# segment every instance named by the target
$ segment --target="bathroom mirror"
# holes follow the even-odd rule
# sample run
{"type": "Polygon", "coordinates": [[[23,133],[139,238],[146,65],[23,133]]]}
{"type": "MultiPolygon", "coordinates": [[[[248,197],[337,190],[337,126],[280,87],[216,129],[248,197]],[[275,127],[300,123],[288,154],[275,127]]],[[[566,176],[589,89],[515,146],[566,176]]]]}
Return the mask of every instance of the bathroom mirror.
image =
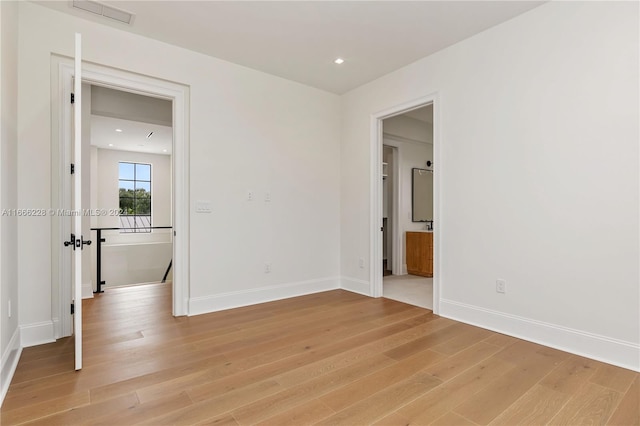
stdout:
{"type": "Polygon", "coordinates": [[[429,170],[417,168],[412,168],[412,222],[424,222],[433,220],[433,172],[429,170]]]}

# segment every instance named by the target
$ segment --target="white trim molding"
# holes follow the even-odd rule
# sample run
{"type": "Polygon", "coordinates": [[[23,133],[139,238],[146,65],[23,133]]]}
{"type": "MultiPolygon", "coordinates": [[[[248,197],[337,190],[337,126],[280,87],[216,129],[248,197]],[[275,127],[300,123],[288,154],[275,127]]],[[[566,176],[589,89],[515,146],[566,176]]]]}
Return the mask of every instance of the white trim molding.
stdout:
{"type": "Polygon", "coordinates": [[[0,391],[0,405],[1,405],[5,397],[21,356],[22,348],[20,344],[20,328],[17,326],[7,347],[2,355],[0,367],[0,382],[1,386],[0,391]]]}
{"type": "Polygon", "coordinates": [[[339,289],[339,277],[328,277],[319,279],[288,283],[264,287],[224,293],[208,296],[191,298],[189,302],[189,315],[197,315],[246,306],[294,297],[327,291],[339,289]]]}
{"type": "Polygon", "coordinates": [[[44,321],[41,322],[19,326],[20,330],[20,341],[23,348],[42,344],[55,342],[55,338],[54,321],[44,321]]]}
{"type": "Polygon", "coordinates": [[[445,299],[440,299],[440,312],[441,316],[529,341],[635,371],[640,371],[640,344],[625,341],[544,322],[445,299]]]}
{"type": "Polygon", "coordinates": [[[340,281],[341,281],[340,288],[348,291],[364,295],[366,296],[370,296],[371,283],[369,281],[348,277],[343,276],[340,281]]]}

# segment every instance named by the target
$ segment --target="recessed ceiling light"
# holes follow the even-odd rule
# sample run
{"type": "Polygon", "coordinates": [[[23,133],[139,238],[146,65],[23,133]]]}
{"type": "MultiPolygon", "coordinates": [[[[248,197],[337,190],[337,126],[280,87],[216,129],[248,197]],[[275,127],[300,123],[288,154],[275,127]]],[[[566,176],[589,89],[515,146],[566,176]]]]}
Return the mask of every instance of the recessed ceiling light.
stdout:
{"type": "Polygon", "coordinates": [[[168,152],[168,150],[167,149],[163,149],[163,152],[168,152]]]}
{"type": "Polygon", "coordinates": [[[117,132],[121,132],[124,130],[117,128],[114,130],[117,132]]]}
{"type": "Polygon", "coordinates": [[[109,147],[113,147],[114,145],[111,143],[108,144],[109,147]]]}
{"type": "Polygon", "coordinates": [[[334,61],[334,63],[339,65],[344,63],[344,59],[340,58],[336,58],[334,61]]]}

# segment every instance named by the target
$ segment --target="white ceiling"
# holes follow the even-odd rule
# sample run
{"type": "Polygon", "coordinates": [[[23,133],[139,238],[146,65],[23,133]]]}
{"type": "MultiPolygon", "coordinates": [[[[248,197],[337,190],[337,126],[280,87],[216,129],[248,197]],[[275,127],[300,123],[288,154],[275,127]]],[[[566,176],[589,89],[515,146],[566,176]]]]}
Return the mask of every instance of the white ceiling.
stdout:
{"type": "Polygon", "coordinates": [[[91,144],[99,148],[159,154],[164,155],[171,155],[172,141],[173,136],[171,127],[96,115],[91,115],[91,144]],[[149,138],[146,136],[153,131],[153,135],[149,138]],[[117,133],[116,129],[123,130],[117,133]]]}
{"type": "Polygon", "coordinates": [[[109,5],[135,14],[132,26],[69,7],[72,1],[36,1],[41,5],[219,58],[338,94],[343,93],[525,12],[543,3],[543,1],[475,1],[175,1],[103,1],[109,5]],[[335,65],[332,61],[338,57],[344,58],[345,64],[335,65]]]}

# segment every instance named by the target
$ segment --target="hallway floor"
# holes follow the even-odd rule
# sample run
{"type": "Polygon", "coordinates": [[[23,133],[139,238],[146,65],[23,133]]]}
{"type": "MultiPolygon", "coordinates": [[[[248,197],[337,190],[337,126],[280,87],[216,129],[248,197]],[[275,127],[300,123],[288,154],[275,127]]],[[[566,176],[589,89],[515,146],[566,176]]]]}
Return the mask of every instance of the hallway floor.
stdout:
{"type": "Polygon", "coordinates": [[[428,278],[412,275],[390,275],[383,277],[383,297],[428,309],[433,309],[433,278],[428,278]]]}

